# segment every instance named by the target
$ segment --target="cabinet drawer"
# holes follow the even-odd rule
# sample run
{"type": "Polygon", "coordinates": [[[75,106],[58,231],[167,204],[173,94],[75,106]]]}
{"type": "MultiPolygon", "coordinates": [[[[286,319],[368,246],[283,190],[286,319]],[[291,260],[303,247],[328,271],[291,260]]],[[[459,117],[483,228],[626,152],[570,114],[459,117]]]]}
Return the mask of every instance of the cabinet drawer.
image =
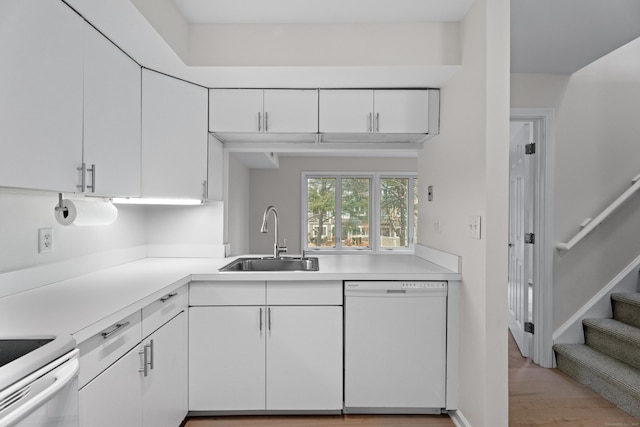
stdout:
{"type": "Polygon", "coordinates": [[[265,281],[234,281],[232,282],[192,282],[190,285],[190,306],[213,306],[236,305],[265,305],[265,281]]]}
{"type": "Polygon", "coordinates": [[[267,305],[343,305],[343,289],[341,281],[267,281],[267,305]]]}
{"type": "Polygon", "coordinates": [[[140,342],[142,338],[141,329],[141,311],[136,311],[135,313],[109,327],[104,330],[79,344],[80,356],[79,387],[81,388],[103,371],[140,342]]]}
{"type": "Polygon", "coordinates": [[[186,285],[165,295],[156,301],[150,304],[142,309],[142,337],[146,337],[170,320],[181,311],[187,307],[188,303],[188,288],[186,285]]]}

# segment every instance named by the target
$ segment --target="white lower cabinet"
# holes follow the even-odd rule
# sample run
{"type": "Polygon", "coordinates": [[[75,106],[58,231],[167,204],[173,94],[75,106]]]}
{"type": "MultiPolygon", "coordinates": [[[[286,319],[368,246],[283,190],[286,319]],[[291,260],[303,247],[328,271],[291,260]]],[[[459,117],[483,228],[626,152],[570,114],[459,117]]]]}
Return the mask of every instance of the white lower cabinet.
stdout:
{"type": "Polygon", "coordinates": [[[147,346],[148,362],[147,376],[142,378],[142,426],[147,427],[176,427],[180,425],[187,413],[187,350],[188,350],[186,313],[182,312],[172,320],[159,329],[142,342],[142,346],[147,346]]]}
{"type": "MultiPolygon", "coordinates": [[[[140,343],[86,384],[79,392],[80,406],[80,427],[176,427],[180,425],[187,413],[187,314],[183,311],[140,343]]],[[[114,344],[118,342],[118,336],[113,336],[114,344]]]]}
{"type": "Polygon", "coordinates": [[[277,306],[267,308],[270,318],[268,324],[266,362],[266,410],[331,410],[342,409],[342,307],[328,306],[277,306]]]}
{"type": "MultiPolygon", "coordinates": [[[[194,411],[330,411],[341,410],[343,406],[342,330],[341,283],[325,288],[325,292],[336,293],[340,297],[336,305],[310,305],[303,297],[298,301],[292,300],[287,303],[300,305],[240,305],[258,303],[247,288],[248,284],[243,282],[244,291],[242,295],[226,283],[205,282],[192,284],[189,326],[189,410],[194,411]]],[[[256,282],[255,287],[265,301],[264,282],[256,282]]],[[[300,291],[304,295],[305,283],[299,283],[300,291]]],[[[268,301],[270,286],[266,284],[266,301],[268,301]]],[[[309,286],[310,291],[317,288],[309,286]]]]}
{"type": "Polygon", "coordinates": [[[263,316],[264,307],[224,306],[226,307],[191,307],[189,314],[190,318],[189,385],[189,410],[221,410],[265,410],[265,338],[263,316]]]}
{"type": "Polygon", "coordinates": [[[137,347],[130,351],[106,370],[80,390],[79,396],[80,402],[80,427],[111,427],[115,426],[130,427],[137,427],[142,425],[142,413],[140,409],[142,405],[141,380],[137,371],[141,366],[141,358],[137,347]]]}

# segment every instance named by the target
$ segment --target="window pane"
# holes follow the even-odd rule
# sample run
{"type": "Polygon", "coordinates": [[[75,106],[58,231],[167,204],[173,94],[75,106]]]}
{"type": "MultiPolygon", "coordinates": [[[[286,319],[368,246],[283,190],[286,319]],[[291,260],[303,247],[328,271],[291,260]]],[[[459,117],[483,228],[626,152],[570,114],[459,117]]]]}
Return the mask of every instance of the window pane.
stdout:
{"type": "Polygon", "coordinates": [[[335,229],[335,199],[336,178],[307,178],[307,185],[308,204],[307,211],[307,247],[335,247],[335,241],[334,237],[335,229]]]}
{"type": "Polygon", "coordinates": [[[413,220],[414,222],[413,227],[414,241],[414,245],[418,243],[418,179],[416,178],[415,177],[413,181],[414,185],[414,206],[413,204],[414,216],[413,220]]]}
{"type": "Polygon", "coordinates": [[[384,248],[406,248],[409,246],[408,241],[408,231],[409,211],[408,188],[409,180],[406,178],[382,178],[380,181],[380,246],[384,248]]]}
{"type": "Polygon", "coordinates": [[[370,178],[343,178],[341,181],[342,185],[341,192],[341,243],[343,247],[356,247],[369,248],[369,208],[370,178]]]}

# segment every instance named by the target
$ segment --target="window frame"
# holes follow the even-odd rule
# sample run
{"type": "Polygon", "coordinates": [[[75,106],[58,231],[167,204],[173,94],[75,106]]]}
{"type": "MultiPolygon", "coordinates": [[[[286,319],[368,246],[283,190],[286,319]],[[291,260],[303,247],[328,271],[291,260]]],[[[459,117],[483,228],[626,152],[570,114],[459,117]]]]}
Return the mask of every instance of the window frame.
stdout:
{"type": "Polygon", "coordinates": [[[301,177],[301,246],[304,251],[328,254],[413,254],[415,250],[414,227],[413,213],[415,206],[415,182],[418,178],[417,173],[413,172],[341,172],[331,171],[327,172],[309,171],[302,171],[301,177]],[[380,232],[381,218],[380,205],[381,201],[380,190],[380,180],[385,178],[397,178],[408,179],[408,247],[381,247],[381,239],[380,232]],[[369,248],[355,247],[342,247],[341,241],[342,233],[342,182],[343,178],[369,178],[369,248]],[[328,178],[336,180],[335,207],[335,247],[324,247],[308,246],[308,178],[328,178]]]}

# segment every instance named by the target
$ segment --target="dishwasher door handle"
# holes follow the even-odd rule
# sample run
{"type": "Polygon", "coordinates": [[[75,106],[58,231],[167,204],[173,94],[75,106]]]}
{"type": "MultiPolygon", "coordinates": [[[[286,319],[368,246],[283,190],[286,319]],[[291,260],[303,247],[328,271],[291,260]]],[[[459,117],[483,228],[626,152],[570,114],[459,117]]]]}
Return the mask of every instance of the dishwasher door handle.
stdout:
{"type": "Polygon", "coordinates": [[[386,292],[388,294],[405,294],[407,293],[406,289],[387,289],[386,292]]]}

